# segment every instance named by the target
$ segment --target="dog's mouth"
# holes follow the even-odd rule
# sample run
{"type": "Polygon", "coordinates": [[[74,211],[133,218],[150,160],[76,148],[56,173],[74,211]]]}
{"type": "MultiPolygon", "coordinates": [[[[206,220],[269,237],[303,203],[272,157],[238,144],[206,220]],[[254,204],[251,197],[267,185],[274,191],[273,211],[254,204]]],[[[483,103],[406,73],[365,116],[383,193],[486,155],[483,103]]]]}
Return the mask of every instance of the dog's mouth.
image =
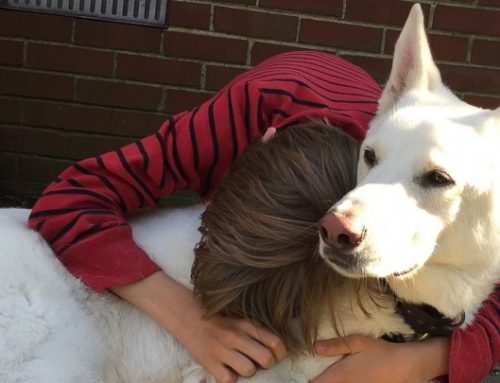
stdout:
{"type": "Polygon", "coordinates": [[[364,263],[361,258],[358,257],[350,252],[341,252],[328,246],[323,246],[320,252],[325,261],[331,265],[335,269],[343,274],[355,277],[359,277],[362,273],[364,263]]]}
{"type": "Polygon", "coordinates": [[[320,253],[324,260],[342,274],[352,277],[359,277],[365,275],[371,275],[375,277],[384,278],[390,277],[399,278],[407,276],[416,270],[420,265],[417,263],[406,269],[391,273],[387,270],[389,272],[381,274],[380,271],[376,272],[370,266],[370,261],[366,254],[353,251],[336,249],[321,242],[320,253]]]}
{"type": "Polygon", "coordinates": [[[419,265],[413,265],[413,266],[408,269],[407,269],[403,271],[393,273],[392,276],[397,277],[405,276],[406,275],[410,273],[415,270],[418,266],[419,265]]]}
{"type": "Polygon", "coordinates": [[[356,266],[351,262],[349,262],[342,258],[340,258],[337,256],[329,256],[328,259],[329,262],[347,271],[351,271],[356,266]]]}

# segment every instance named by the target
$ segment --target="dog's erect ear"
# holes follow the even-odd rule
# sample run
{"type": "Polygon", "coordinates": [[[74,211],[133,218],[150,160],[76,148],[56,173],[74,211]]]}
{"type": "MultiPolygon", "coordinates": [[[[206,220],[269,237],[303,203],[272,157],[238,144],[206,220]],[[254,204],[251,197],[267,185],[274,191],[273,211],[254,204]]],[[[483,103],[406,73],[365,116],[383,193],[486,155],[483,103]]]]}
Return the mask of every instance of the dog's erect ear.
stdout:
{"type": "Polygon", "coordinates": [[[402,31],[396,44],[390,76],[383,93],[379,101],[379,112],[382,113],[387,111],[395,105],[402,94],[407,91],[415,89],[427,89],[431,90],[441,83],[441,77],[438,69],[433,60],[426,34],[424,26],[424,18],[421,6],[416,3],[412,8],[402,31]]]}

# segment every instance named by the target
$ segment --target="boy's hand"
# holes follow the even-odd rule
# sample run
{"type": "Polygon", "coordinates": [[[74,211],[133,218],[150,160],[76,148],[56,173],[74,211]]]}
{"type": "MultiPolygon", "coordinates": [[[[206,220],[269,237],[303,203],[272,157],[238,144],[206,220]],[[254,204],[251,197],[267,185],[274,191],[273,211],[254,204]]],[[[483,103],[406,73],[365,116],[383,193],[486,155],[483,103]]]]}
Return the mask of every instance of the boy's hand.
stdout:
{"type": "Polygon", "coordinates": [[[286,350],[284,345],[278,337],[267,330],[258,327],[246,320],[215,316],[207,320],[203,319],[204,310],[201,304],[191,291],[162,272],[158,272],[140,281],[124,286],[117,286],[112,289],[115,293],[128,301],[143,311],[177,338],[191,354],[218,382],[223,383],[235,382],[238,375],[243,376],[250,376],[254,374],[257,366],[268,368],[280,361],[286,356],[286,350]]]}
{"type": "Polygon", "coordinates": [[[195,321],[190,329],[189,336],[184,339],[184,344],[196,360],[221,383],[235,382],[238,375],[248,377],[255,373],[257,366],[268,369],[286,356],[286,350],[280,339],[275,335],[264,329],[257,327],[249,321],[218,316],[206,320],[195,321]]]}
{"type": "Polygon", "coordinates": [[[425,341],[402,343],[393,343],[371,337],[359,335],[354,335],[346,337],[315,342],[315,352],[324,356],[334,356],[345,355],[345,358],[334,364],[311,382],[314,383],[360,383],[364,382],[377,383],[420,383],[448,373],[449,340],[445,338],[434,338],[425,341]]]}

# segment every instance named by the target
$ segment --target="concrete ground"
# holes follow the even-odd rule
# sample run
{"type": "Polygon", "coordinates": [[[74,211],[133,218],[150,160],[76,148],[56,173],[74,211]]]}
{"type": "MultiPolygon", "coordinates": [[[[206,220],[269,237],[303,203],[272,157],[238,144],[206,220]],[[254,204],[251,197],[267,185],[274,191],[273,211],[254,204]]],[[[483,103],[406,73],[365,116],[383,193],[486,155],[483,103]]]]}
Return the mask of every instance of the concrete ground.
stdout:
{"type": "Polygon", "coordinates": [[[500,383],[500,365],[497,365],[497,368],[490,374],[488,378],[483,381],[483,383],[500,383]]]}

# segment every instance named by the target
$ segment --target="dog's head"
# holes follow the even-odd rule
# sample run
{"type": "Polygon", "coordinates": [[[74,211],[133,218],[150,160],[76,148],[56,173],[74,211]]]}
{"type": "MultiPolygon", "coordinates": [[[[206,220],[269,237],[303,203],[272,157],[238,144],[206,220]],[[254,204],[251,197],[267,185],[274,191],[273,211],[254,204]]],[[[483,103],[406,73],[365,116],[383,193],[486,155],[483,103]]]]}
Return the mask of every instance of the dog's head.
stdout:
{"type": "Polygon", "coordinates": [[[192,273],[193,284],[209,315],[222,313],[232,316],[249,318],[280,335],[289,351],[299,351],[311,345],[315,337],[321,312],[335,302],[327,296],[343,278],[326,267],[318,252],[317,222],[329,208],[354,186],[356,162],[359,144],[325,123],[311,123],[304,125],[291,127],[279,132],[268,144],[254,143],[236,161],[213,197],[202,218],[202,240],[197,248],[192,273]]]}
{"type": "Polygon", "coordinates": [[[436,270],[442,267],[448,270],[475,269],[479,273],[498,263],[499,252],[484,251],[492,241],[498,244],[498,210],[497,203],[500,157],[499,145],[500,111],[485,110],[463,103],[443,85],[440,74],[432,58],[424,28],[424,19],[420,5],[414,5],[396,45],[392,70],[387,84],[379,103],[379,109],[360,150],[357,187],[336,204],[321,221],[323,227],[320,253],[338,272],[351,277],[367,276],[388,277],[389,281],[413,279],[426,268],[436,270]]]}

